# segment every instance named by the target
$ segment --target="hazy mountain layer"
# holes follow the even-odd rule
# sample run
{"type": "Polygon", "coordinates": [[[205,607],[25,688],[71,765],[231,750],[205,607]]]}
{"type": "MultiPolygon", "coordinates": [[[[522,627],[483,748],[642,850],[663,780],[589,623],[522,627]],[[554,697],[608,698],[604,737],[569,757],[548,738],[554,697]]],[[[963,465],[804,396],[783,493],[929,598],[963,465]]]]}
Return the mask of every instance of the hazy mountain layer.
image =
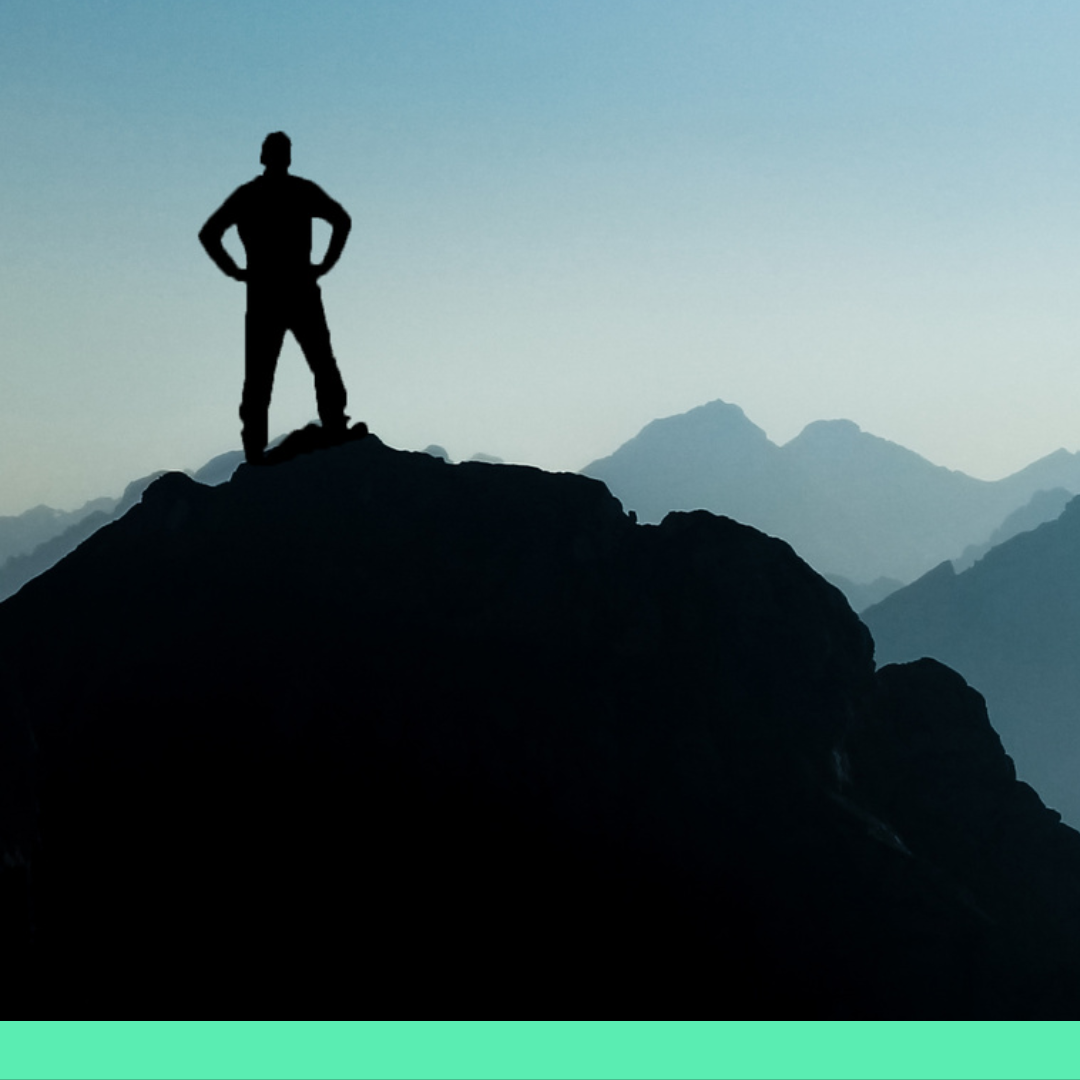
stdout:
{"type": "Polygon", "coordinates": [[[883,577],[869,583],[856,583],[839,575],[825,573],[824,577],[842,591],[854,611],[861,612],[879,602],[892,593],[903,587],[904,583],[896,579],[883,577]]]}
{"type": "Polygon", "coordinates": [[[244,468],[214,489],[175,473],[155,481],[132,509],[0,606],[0,832],[7,869],[0,877],[10,981],[44,1004],[177,1004],[197,990],[201,1004],[533,1004],[556,991],[562,1004],[692,1004],[748,1018],[1072,1018],[1080,1008],[1080,839],[1018,782],[975,692],[933,662],[875,671],[869,634],[837,592],[779,541],[711,513],[672,514],[659,526],[635,525],[603,485],[583,477],[392,451],[371,437],[270,468],[244,468]],[[10,967],[21,952],[27,977],[10,967]]]}
{"type": "Polygon", "coordinates": [[[1027,503],[1038,490],[1055,487],[1080,492],[1080,455],[1059,451],[1000,482],[985,482],[933,464],[909,450],[864,432],[848,420],[814,422],[788,444],[778,447],[735,406],[717,400],[684,414],[654,421],[612,455],[586,466],[583,473],[603,480],[628,509],[634,509],[643,521],[656,522],[669,510],[702,508],[733,517],[786,540],[818,570],[862,584],[884,577],[908,582],[971,545],[984,543],[1007,515],[1027,503]]]}
{"type": "Polygon", "coordinates": [[[973,565],[994,547],[1024,532],[1030,531],[1043,523],[1057,519],[1074,496],[1072,492],[1062,488],[1037,491],[1028,503],[1011,513],[983,544],[971,545],[957,558],[952,559],[954,571],[961,572],[973,565]]]}
{"type": "Polygon", "coordinates": [[[33,508],[19,515],[0,517],[0,565],[10,558],[26,554],[92,515],[101,513],[110,514],[115,508],[118,500],[109,498],[101,498],[90,501],[76,511],[61,511],[42,505],[33,508]]]}
{"type": "Polygon", "coordinates": [[[880,662],[902,661],[932,655],[958,670],[985,694],[991,718],[1020,772],[1069,822],[1080,823],[1080,502],[1072,500],[1059,518],[994,548],[968,570],[957,575],[948,562],[863,614],[873,633],[880,662]]]}

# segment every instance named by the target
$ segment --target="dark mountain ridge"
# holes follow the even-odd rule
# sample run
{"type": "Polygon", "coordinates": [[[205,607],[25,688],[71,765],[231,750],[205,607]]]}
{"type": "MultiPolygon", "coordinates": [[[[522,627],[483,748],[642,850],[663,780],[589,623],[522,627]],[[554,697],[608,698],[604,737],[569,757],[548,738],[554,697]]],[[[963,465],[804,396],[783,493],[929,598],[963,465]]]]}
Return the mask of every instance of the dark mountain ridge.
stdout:
{"type": "MultiPolygon", "coordinates": [[[[129,483],[120,498],[100,498],[87,503],[79,511],[64,513],[40,506],[16,518],[0,519],[0,601],[14,594],[28,581],[48,570],[100,528],[122,516],[140,499],[144,490],[166,470],[159,470],[129,483]],[[4,558],[3,527],[5,522],[22,529],[20,544],[7,546],[8,556],[4,558]],[[25,528],[26,524],[34,525],[31,532],[25,528]]],[[[213,458],[192,475],[198,482],[213,486],[227,481],[244,459],[243,451],[228,451],[213,458]]],[[[279,445],[284,437],[280,436],[270,443],[271,448],[279,445]]]]}
{"type": "Polygon", "coordinates": [[[129,483],[119,500],[97,500],[104,505],[99,509],[80,518],[57,534],[39,544],[28,553],[15,555],[0,565],[0,602],[16,593],[25,583],[49,569],[74,550],[100,528],[123,515],[138,502],[146,488],[164,472],[158,472],[129,483]]]}
{"type": "Polygon", "coordinates": [[[784,446],[776,446],[737,406],[717,400],[683,414],[654,421],[611,455],[586,466],[581,472],[605,481],[616,496],[645,522],[657,522],[670,510],[706,509],[725,514],[787,540],[817,571],[864,585],[888,577],[907,583],[971,545],[982,544],[1010,513],[1024,505],[1040,490],[1058,487],[1080,493],[1080,456],[1060,450],[1000,481],[983,481],[934,464],[914,452],[863,431],[850,420],[815,421],[784,446]]]}
{"type": "Polygon", "coordinates": [[[670,514],[659,526],[636,525],[599,481],[516,466],[444,462],[428,454],[393,451],[372,436],[266,468],[245,467],[213,489],[175,472],[155,481],[131,510],[0,606],[4,872],[0,883],[9,938],[26,963],[29,1000],[47,1004],[177,1004],[198,988],[200,1004],[537,1004],[556,986],[562,1004],[701,1004],[746,1017],[1072,1017],[1080,1006],[1080,839],[1016,779],[978,696],[954,673],[929,661],[875,672],[871,637],[840,595],[780,541],[708,512],[670,514]]]}

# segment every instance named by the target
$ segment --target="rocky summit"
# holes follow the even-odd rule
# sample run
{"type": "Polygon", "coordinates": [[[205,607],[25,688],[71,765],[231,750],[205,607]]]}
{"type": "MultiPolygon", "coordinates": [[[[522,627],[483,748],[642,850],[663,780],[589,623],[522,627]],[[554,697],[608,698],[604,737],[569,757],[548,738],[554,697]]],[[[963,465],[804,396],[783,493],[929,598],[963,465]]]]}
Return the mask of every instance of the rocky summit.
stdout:
{"type": "Polygon", "coordinates": [[[7,952],[26,969],[8,971],[25,1004],[336,1006],[465,1005],[672,1006],[747,1018],[1073,1018],[1080,1010],[1080,838],[1016,778],[977,693],[946,667],[927,661],[875,671],[871,637],[840,594],[780,541],[707,511],[669,514],[660,525],[638,525],[597,479],[396,451],[370,436],[262,468],[243,467],[217,488],[173,472],[152,483],[136,506],[0,606],[0,832],[5,868],[0,878],[7,952]]]}

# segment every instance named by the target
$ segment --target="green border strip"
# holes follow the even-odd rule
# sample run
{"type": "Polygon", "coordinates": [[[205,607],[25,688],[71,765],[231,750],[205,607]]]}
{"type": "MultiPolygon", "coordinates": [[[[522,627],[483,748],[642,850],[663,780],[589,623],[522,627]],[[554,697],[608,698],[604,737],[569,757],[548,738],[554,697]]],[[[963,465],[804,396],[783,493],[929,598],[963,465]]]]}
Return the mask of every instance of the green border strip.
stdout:
{"type": "Polygon", "coordinates": [[[571,1022],[526,1021],[240,1022],[10,1022],[0,1022],[0,1078],[236,1078],[409,1078],[658,1078],[884,1078],[968,1078],[982,1080],[1080,1077],[1080,1023],[734,1022],[651,1021],[571,1022]]]}

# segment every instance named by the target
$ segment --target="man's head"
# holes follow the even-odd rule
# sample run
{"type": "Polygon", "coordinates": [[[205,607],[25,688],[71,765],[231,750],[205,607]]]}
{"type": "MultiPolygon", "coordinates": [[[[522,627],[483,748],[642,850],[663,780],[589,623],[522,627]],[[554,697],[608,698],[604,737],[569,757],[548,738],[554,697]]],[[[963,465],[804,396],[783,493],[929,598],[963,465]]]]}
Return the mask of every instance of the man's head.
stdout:
{"type": "Polygon", "coordinates": [[[263,142],[260,162],[270,171],[287,171],[291,162],[291,142],[288,136],[283,132],[274,132],[266,136],[263,142]]]}

